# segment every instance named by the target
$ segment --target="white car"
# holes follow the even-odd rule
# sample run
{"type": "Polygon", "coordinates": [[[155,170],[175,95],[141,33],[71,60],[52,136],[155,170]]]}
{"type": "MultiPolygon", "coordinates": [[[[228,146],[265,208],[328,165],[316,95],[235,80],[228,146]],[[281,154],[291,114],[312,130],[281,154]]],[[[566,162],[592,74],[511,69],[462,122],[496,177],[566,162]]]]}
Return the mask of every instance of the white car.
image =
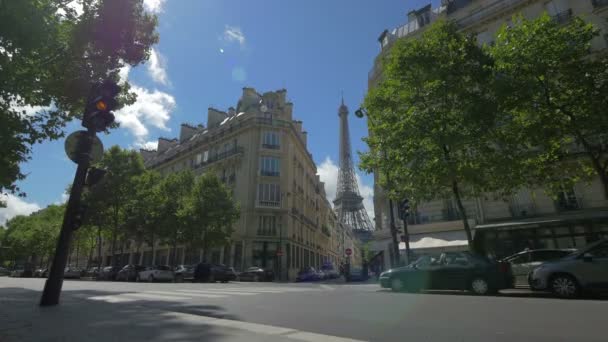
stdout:
{"type": "Polygon", "coordinates": [[[151,282],[156,281],[174,281],[174,273],[169,266],[162,266],[158,265],[156,266],[149,266],[144,270],[139,272],[137,276],[136,281],[147,281],[151,282]]]}

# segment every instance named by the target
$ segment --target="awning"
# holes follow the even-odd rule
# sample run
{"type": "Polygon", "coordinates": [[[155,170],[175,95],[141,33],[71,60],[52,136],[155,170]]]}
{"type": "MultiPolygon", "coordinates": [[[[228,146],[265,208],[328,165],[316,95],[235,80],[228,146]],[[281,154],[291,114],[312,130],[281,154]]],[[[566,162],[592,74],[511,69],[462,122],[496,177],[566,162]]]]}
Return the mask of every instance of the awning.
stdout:
{"type": "MultiPolygon", "coordinates": [[[[451,231],[420,234],[410,235],[410,247],[412,250],[419,249],[442,248],[449,247],[468,247],[468,242],[465,231],[461,230],[457,231],[451,231]]],[[[405,250],[405,243],[401,242],[399,245],[399,250],[405,250]]]]}

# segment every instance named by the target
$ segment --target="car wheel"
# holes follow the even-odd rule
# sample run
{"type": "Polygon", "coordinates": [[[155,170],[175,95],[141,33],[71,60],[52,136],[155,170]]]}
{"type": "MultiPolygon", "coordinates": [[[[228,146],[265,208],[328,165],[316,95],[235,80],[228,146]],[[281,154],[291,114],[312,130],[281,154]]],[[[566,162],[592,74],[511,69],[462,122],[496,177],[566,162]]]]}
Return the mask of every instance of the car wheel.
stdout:
{"type": "Polygon", "coordinates": [[[490,293],[491,291],[489,284],[485,279],[480,277],[476,277],[471,280],[470,287],[471,292],[472,292],[477,295],[485,295],[490,293]]]}
{"type": "Polygon", "coordinates": [[[148,277],[148,281],[150,282],[154,282],[154,280],[155,280],[153,275],[151,275],[148,277]]]}
{"type": "Polygon", "coordinates": [[[402,280],[396,277],[392,279],[391,280],[391,290],[395,292],[402,292],[404,288],[404,285],[402,280]]]}
{"type": "Polygon", "coordinates": [[[580,292],[580,287],[576,279],[571,276],[567,275],[557,275],[552,277],[550,283],[550,288],[553,294],[561,298],[574,298],[578,296],[580,292]]]}

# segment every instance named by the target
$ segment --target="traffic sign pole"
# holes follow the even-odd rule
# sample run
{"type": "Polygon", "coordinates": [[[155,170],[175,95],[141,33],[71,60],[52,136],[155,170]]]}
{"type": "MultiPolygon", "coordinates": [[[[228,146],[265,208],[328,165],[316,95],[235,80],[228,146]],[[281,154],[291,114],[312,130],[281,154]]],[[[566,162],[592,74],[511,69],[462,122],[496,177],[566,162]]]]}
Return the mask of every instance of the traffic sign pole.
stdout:
{"type": "Polygon", "coordinates": [[[80,206],[82,192],[84,187],[88,168],[90,161],[90,154],[94,132],[89,131],[79,142],[78,153],[79,157],[78,164],[64,216],[63,222],[52,264],[49,273],[48,279],[46,280],[40,303],[40,306],[50,306],[58,304],[62,287],[64,271],[68,257],[70,244],[75,227],[75,220],[78,209],[80,206]]]}

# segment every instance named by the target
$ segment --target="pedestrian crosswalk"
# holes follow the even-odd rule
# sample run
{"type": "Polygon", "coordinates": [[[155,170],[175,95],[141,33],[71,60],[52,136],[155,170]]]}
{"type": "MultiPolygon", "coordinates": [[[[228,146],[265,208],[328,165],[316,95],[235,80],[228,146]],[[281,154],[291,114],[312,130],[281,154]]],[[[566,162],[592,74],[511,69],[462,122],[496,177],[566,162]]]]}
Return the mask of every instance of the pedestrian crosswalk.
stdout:
{"type": "Polygon", "coordinates": [[[215,287],[197,288],[193,287],[185,288],[168,288],[160,290],[149,290],[134,292],[126,292],[109,295],[95,296],[87,297],[89,300],[102,301],[110,303],[119,303],[139,301],[157,301],[186,302],[197,299],[212,299],[248,297],[257,295],[282,294],[298,292],[317,291],[328,290],[323,288],[287,287],[258,287],[240,286],[238,287],[215,287]]]}

